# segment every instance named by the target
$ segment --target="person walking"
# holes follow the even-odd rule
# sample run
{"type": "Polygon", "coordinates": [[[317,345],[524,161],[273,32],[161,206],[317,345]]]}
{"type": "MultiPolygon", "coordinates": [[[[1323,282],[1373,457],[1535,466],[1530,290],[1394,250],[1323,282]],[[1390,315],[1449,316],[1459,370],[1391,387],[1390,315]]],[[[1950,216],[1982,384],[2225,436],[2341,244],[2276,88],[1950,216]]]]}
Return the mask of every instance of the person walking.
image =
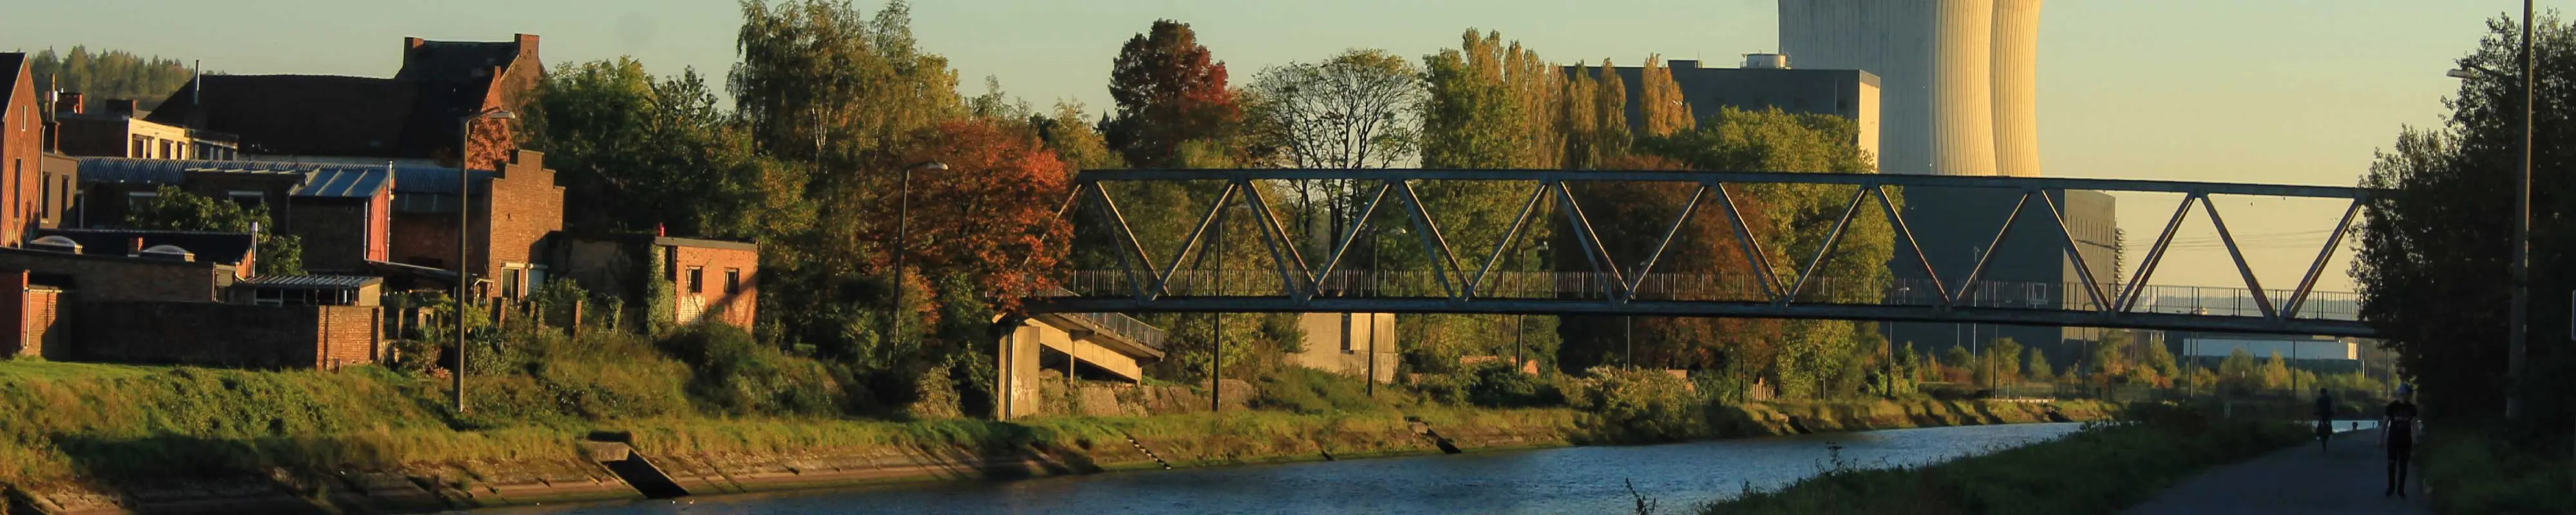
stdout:
{"type": "Polygon", "coordinates": [[[2381,439],[2389,458],[2387,487],[2382,496],[2406,497],[2407,473],[2410,466],[2415,437],[2420,430],[2417,406],[2411,402],[2413,390],[2411,385],[2401,384],[2396,391],[2396,399],[2388,404],[2381,420],[2381,439]]]}
{"type": "Polygon", "coordinates": [[[2330,440],[2333,434],[2333,429],[2331,425],[2334,415],[2334,403],[2327,389],[2319,387],[2314,404],[2315,430],[2322,452],[2330,453],[2330,440]]]}

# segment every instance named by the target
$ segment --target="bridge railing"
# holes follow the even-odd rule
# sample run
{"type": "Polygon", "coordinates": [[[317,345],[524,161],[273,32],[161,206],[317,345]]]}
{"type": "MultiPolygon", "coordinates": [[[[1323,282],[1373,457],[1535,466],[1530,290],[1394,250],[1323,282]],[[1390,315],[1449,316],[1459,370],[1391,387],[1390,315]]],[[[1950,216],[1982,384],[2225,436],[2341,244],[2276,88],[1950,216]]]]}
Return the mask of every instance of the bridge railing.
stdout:
{"type": "MultiPolygon", "coordinates": [[[[1817,277],[1801,285],[1787,280],[1771,283],[1772,290],[1799,287],[1788,303],[1908,306],[1942,306],[1945,293],[1955,298],[1952,307],[2077,311],[2102,311],[2102,307],[2082,282],[1980,281],[1967,287],[1915,278],[1859,278],[1817,277]]],[[[1509,299],[1758,302],[1775,302],[1760,280],[1740,274],[1660,273],[1629,279],[1598,272],[1496,272],[1475,286],[1471,299],[1509,299]]],[[[1288,295],[1276,269],[1175,271],[1156,292],[1150,276],[1141,280],[1120,270],[1081,270],[1061,274],[1062,295],[1089,297],[1132,297],[1142,290],[1158,297],[1280,297],[1288,295]]],[[[2266,289],[2259,298],[2246,288],[2158,285],[2138,287],[2125,312],[2266,318],[2266,302],[2274,312],[2290,309],[2292,290],[2266,289]]],[[[1453,277],[1445,286],[1438,273],[1426,271],[1358,271],[1339,271],[1314,279],[1314,294],[1320,298],[1448,298],[1463,285],[1453,277]]],[[[2358,294],[2319,291],[2310,293],[2287,318],[2358,321],[2358,294]]],[[[2103,284],[2102,299],[2114,303],[2131,290],[2127,284],[2103,284]]]]}
{"type": "MultiPolygon", "coordinates": [[[[1097,330],[1111,333],[1157,350],[1165,350],[1164,344],[1168,337],[1167,331],[1131,316],[1119,313],[1086,312],[1065,314],[1095,326],[1097,330]]],[[[1078,296],[1077,291],[1059,287],[1046,289],[1045,296],[1078,296]]]]}

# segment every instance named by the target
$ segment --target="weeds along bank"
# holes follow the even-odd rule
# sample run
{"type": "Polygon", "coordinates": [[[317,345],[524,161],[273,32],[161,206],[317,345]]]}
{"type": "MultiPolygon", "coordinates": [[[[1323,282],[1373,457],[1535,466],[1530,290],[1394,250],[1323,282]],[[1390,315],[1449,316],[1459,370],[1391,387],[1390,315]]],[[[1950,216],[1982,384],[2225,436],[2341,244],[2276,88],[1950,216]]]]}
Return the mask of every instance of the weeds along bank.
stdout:
{"type": "Polygon", "coordinates": [[[1774,491],[1754,493],[1701,507],[1698,511],[1707,514],[1908,513],[2114,513],[2148,499],[2166,487],[2210,467],[2239,461],[2308,440],[2303,428],[2295,424],[2219,418],[2201,409],[2142,409],[2129,417],[2135,423],[2095,424],[2061,439],[1918,468],[1856,470],[1848,463],[1835,463],[1824,473],[1774,491]]]}
{"type": "MultiPolygon", "coordinates": [[[[1293,367],[1258,379],[1249,410],[1128,417],[1054,417],[1001,423],[956,417],[899,421],[910,411],[852,404],[850,387],[826,365],[762,348],[734,335],[683,333],[657,341],[617,334],[513,342],[475,362],[467,414],[450,411],[445,379],[407,363],[334,372],[284,372],[0,361],[0,458],[0,488],[19,506],[67,512],[137,508],[139,503],[272,503],[408,510],[633,497],[637,494],[599,464],[583,442],[596,438],[623,440],[698,495],[922,480],[1048,475],[1163,466],[1183,467],[1443,452],[1443,444],[1465,450],[1650,442],[1821,431],[2049,421],[2047,410],[2034,405],[1920,399],[1715,405],[1672,376],[1601,369],[1584,378],[1511,376],[1482,370],[1380,387],[1373,397],[1358,380],[1293,367]]],[[[2065,403],[2059,413],[2079,418],[2098,416],[2100,409],[2065,403]]]]}

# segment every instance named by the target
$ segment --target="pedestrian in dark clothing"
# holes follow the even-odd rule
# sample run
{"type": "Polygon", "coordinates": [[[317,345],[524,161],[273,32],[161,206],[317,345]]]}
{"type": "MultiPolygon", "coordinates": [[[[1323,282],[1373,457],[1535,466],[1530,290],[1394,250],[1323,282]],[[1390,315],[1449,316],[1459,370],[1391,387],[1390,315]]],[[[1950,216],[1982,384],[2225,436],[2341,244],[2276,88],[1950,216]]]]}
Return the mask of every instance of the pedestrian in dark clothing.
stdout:
{"type": "Polygon", "coordinates": [[[2316,398],[2313,412],[2316,418],[2315,431],[2321,446],[2321,452],[2330,452],[2329,442],[2333,434],[2331,423],[2334,415],[2334,404],[2327,389],[2320,388],[2316,398]]]}
{"type": "Polygon", "coordinates": [[[2406,496],[2407,473],[2410,466],[2415,437],[2420,428],[2417,406],[2411,402],[2412,385],[2400,385],[2397,391],[2397,399],[2387,405],[2381,423],[2381,438],[2389,456],[2388,485],[2382,496],[2393,495],[2401,498],[2406,496]]]}

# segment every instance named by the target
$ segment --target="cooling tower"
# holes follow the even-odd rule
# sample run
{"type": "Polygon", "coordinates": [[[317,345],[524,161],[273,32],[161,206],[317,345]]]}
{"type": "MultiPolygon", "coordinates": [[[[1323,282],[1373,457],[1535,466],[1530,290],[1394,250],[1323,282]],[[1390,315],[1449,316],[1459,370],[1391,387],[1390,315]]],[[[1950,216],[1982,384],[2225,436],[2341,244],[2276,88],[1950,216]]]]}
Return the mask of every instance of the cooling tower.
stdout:
{"type": "Polygon", "coordinates": [[[2032,79],[2038,0],[1779,0],[1781,51],[1802,68],[1857,69],[1872,72],[1881,78],[1881,172],[1890,173],[1966,175],[2037,175],[2032,79]]]}
{"type": "Polygon", "coordinates": [[[1995,0],[1992,64],[1994,116],[1997,172],[2001,175],[2027,177],[2041,176],[2035,116],[2035,57],[2042,0],[1995,0]]]}

